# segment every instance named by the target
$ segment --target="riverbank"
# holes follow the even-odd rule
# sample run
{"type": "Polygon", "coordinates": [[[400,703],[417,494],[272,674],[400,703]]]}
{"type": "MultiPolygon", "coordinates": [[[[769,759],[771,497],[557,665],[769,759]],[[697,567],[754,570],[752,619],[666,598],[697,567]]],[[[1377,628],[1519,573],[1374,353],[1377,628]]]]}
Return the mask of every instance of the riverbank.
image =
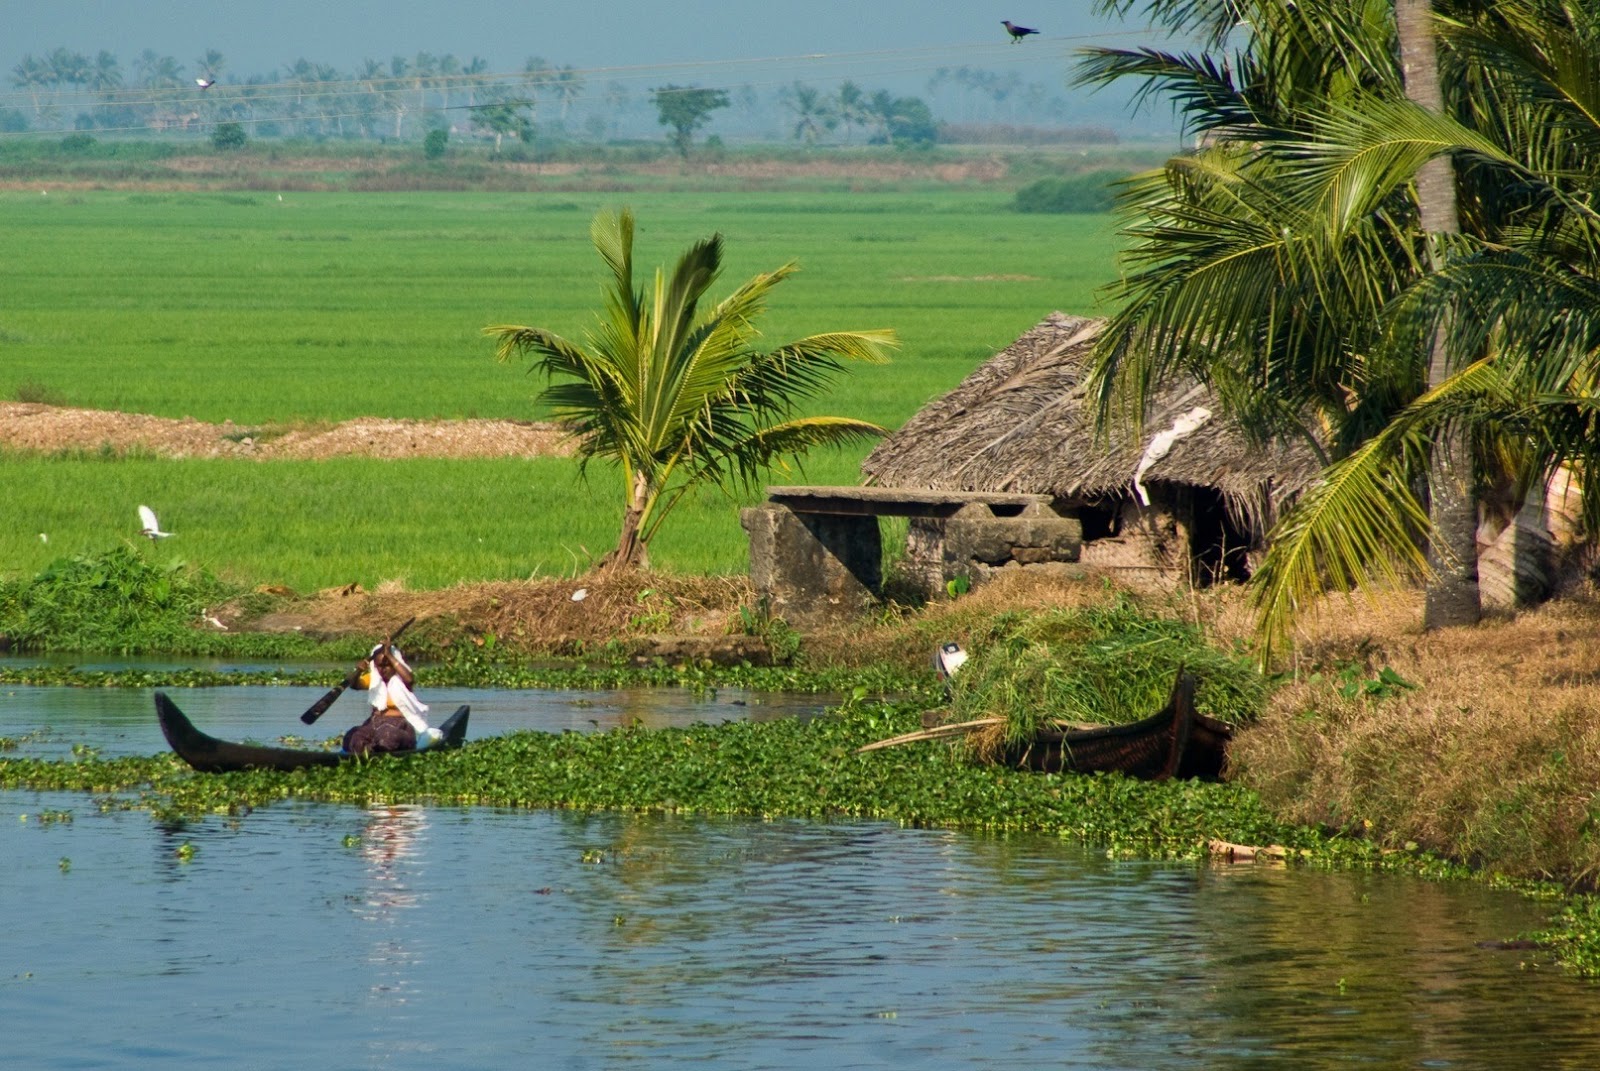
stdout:
{"type": "MultiPolygon", "coordinates": [[[[975,650],[1006,641],[1020,621],[1118,602],[1187,625],[1218,650],[1245,652],[1247,615],[1241,592],[1133,594],[1097,582],[1062,586],[1009,577],[964,596],[800,636],[782,666],[722,665],[692,654],[650,653],[649,638],[697,621],[704,636],[738,634],[772,652],[768,640],[756,635],[749,591],[742,582],[642,575],[590,580],[581,601],[573,581],[461,586],[448,592],[322,593],[305,598],[273,597],[269,612],[232,620],[233,635],[261,637],[258,628],[286,629],[332,650],[369,643],[374,622],[417,618],[407,642],[426,679],[436,683],[607,687],[622,683],[824,689],[856,697],[820,725],[718,727],[670,734],[631,732],[597,739],[482,741],[458,759],[370,776],[351,770],[323,781],[196,778],[163,757],[131,763],[0,764],[0,785],[126,793],[123,804],[194,814],[246,809],[286,794],[328,801],[385,799],[683,813],[877,817],[901,822],[1054,832],[1123,852],[1201,858],[1209,841],[1284,848],[1284,860],[1302,865],[1394,867],[1587,891],[1600,869],[1590,817],[1600,776],[1600,733],[1584,715],[1600,702],[1600,602],[1579,597],[1465,630],[1423,635],[1410,595],[1323,615],[1301,633],[1298,662],[1280,677],[1254,723],[1239,730],[1225,784],[1148,785],[1115,778],[1045,777],[972,765],[963,749],[938,742],[857,757],[855,747],[918,727],[922,712],[942,701],[927,658],[935,643],[953,639],[975,650]],[[627,624],[658,597],[660,634],[627,624]]],[[[1565,963],[1600,972],[1600,923],[1592,897],[1564,900],[1566,921],[1553,936],[1565,963]]],[[[0,681],[159,687],[214,684],[240,677],[146,673],[87,678],[69,671],[6,670],[0,681]]],[[[276,674],[272,683],[317,683],[318,677],[276,674]]]]}

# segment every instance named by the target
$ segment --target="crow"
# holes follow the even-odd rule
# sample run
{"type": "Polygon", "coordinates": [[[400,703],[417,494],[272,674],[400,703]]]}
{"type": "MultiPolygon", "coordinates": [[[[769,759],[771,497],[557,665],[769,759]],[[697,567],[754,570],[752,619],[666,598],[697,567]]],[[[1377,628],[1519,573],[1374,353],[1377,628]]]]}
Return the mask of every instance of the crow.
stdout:
{"type": "Polygon", "coordinates": [[[1025,36],[1036,34],[1041,32],[1036,29],[1016,25],[1008,20],[1002,20],[1002,24],[1010,35],[1013,43],[1019,43],[1025,36]]]}

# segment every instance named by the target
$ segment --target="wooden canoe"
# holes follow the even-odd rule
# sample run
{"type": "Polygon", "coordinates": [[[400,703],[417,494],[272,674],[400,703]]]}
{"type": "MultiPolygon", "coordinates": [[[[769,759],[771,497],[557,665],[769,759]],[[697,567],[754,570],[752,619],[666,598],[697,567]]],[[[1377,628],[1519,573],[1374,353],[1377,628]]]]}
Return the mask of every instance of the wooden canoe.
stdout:
{"type": "MultiPolygon", "coordinates": [[[[162,731],[173,751],[197,771],[210,773],[255,769],[286,771],[311,767],[336,766],[358,758],[341,751],[325,751],[230,742],[214,738],[200,731],[165,693],[156,692],[155,702],[162,731]]],[[[444,738],[427,750],[458,747],[464,742],[468,726],[469,706],[462,706],[439,726],[444,738]]],[[[416,750],[373,754],[374,758],[387,756],[398,757],[419,754],[416,750]]]]}
{"type": "Polygon", "coordinates": [[[1224,722],[1199,714],[1194,707],[1195,677],[1180,670],[1167,705],[1158,713],[1136,722],[1088,729],[1043,729],[1030,740],[1005,747],[1002,757],[1004,764],[1045,772],[1118,772],[1141,779],[1164,780],[1172,777],[1214,779],[1221,776],[1233,730],[1224,722]]]}

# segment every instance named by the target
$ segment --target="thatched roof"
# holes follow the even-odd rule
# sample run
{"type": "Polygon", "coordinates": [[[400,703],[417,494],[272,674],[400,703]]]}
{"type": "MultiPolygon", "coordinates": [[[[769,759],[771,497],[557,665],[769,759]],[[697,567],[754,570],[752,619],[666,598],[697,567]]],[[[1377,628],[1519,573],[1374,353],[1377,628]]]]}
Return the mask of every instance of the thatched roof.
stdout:
{"type": "Polygon", "coordinates": [[[1175,438],[1166,454],[1148,464],[1141,481],[1148,488],[1163,483],[1216,489],[1237,509],[1257,523],[1270,522],[1277,504],[1307,488],[1320,472],[1315,453],[1306,445],[1261,445],[1253,443],[1221,413],[1208,389],[1191,381],[1161,392],[1138,435],[1129,427],[1098,437],[1084,382],[1092,343],[1104,328],[1104,320],[1068,316],[1057,311],[967,377],[956,389],[926,406],[864,459],[862,469],[875,484],[936,489],[1047,493],[1062,498],[1092,498],[1129,491],[1152,439],[1204,406],[1213,415],[1196,430],[1175,438]]]}

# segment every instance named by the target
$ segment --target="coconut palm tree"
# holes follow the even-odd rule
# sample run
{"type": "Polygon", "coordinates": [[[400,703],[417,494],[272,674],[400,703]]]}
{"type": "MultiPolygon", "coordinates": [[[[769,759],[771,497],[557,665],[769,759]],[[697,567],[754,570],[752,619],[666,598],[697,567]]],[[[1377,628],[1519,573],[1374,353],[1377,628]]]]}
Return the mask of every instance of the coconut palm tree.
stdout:
{"type": "Polygon", "coordinates": [[[779,94],[780,101],[795,117],[792,135],[795,140],[802,140],[809,145],[814,144],[825,130],[832,130],[839,122],[839,114],[833,109],[833,102],[814,87],[796,81],[791,85],[783,88],[779,94]]]}
{"type": "MultiPolygon", "coordinates": [[[[1513,510],[1524,493],[1539,493],[1559,467],[1585,474],[1600,471],[1600,428],[1593,399],[1600,393],[1600,219],[1591,203],[1600,179],[1600,84],[1593,75],[1600,52],[1600,17],[1592,7],[1549,0],[1505,0],[1456,13],[1442,34],[1442,82],[1455,88],[1448,115],[1397,103],[1328,117],[1298,152],[1307,203],[1359,206],[1415,184],[1434,160],[1454,157],[1460,170],[1462,235],[1436,237],[1437,261],[1384,312],[1385,347],[1429,355],[1429,388],[1357,452],[1339,463],[1289,520],[1263,570],[1261,596],[1268,626],[1281,625],[1291,606],[1320,591],[1328,574],[1360,578],[1359,561],[1404,558],[1411,547],[1402,531],[1349,522],[1351,517],[1421,511],[1410,490],[1434,444],[1448,439],[1457,464],[1475,468],[1478,493],[1507,498],[1513,510]]],[[[1600,505],[1585,502],[1589,531],[1600,530],[1600,505]]],[[[1432,526],[1439,529],[1437,497],[1433,500],[1432,526]]]]}
{"type": "MultiPolygon", "coordinates": [[[[1432,578],[1426,587],[1424,628],[1476,623],[1482,613],[1477,564],[1478,507],[1467,440],[1459,426],[1452,426],[1431,451],[1428,474],[1429,512],[1432,528],[1428,544],[1432,578]]],[[[1445,111],[1434,33],[1433,0],[1395,0],[1396,30],[1407,99],[1436,114],[1445,111]]],[[[1450,156],[1441,154],[1430,157],[1414,175],[1419,224],[1427,243],[1427,269],[1437,272],[1444,264],[1447,236],[1460,233],[1456,196],[1456,177],[1450,156]]],[[[1448,320],[1437,323],[1429,347],[1428,388],[1437,389],[1450,375],[1448,320]]]]}
{"type": "Polygon", "coordinates": [[[652,286],[636,286],[633,262],[634,216],[626,209],[614,215],[602,212],[591,225],[591,237],[610,273],[604,310],[582,346],[543,328],[508,325],[487,327],[501,361],[531,355],[534,370],[550,381],[539,397],[575,434],[584,466],[598,457],[615,465],[622,477],[625,505],[618,547],[601,562],[602,569],[648,565],[648,543],[685,492],[708,482],[724,488],[749,484],[774,464],[815,447],[869,439],[884,433],[878,426],[850,418],[794,415],[799,404],[822,393],[848,361],[879,362],[894,339],[888,331],[828,332],[769,348],[763,346],[756,325],[771,290],[796,270],[792,263],[753,278],[707,309],[700,304],[719,274],[724,247],[720,234],[696,242],[681,256],[669,277],[658,269],[652,286]]]}
{"type": "MultiPolygon", "coordinates": [[[[1551,0],[1453,1],[1444,41],[1443,111],[1411,101],[1432,68],[1414,57],[1402,80],[1399,12],[1386,0],[1186,4],[1172,0],[1164,9],[1221,45],[1248,14],[1249,47],[1227,57],[1100,53],[1088,72],[1099,79],[1137,72],[1174,97],[1210,145],[1131,186],[1126,201],[1136,242],[1121,294],[1127,300],[1100,355],[1102,409],[1131,398],[1131,412],[1152,384],[1179,371],[1201,376],[1262,435],[1309,426],[1339,462],[1281,526],[1257,583],[1264,629],[1276,630],[1316,591],[1409,572],[1431,576],[1428,625],[1475,617],[1476,502],[1486,474],[1528,481],[1562,461],[1587,421],[1549,400],[1583,385],[1580,362],[1540,362],[1528,346],[1548,329],[1518,312],[1523,307],[1551,311],[1548,296],[1509,304],[1463,290],[1514,251],[1524,264],[1546,257],[1557,225],[1571,231],[1579,214],[1565,207],[1596,175],[1579,135],[1597,95],[1588,72],[1598,52],[1589,7],[1551,0]],[[1454,156],[1472,164],[1458,182],[1469,195],[1458,208],[1447,200],[1457,180],[1446,175],[1443,194],[1417,179],[1429,161],[1454,156]],[[1411,491],[1442,458],[1453,489],[1436,480],[1426,508],[1411,491]],[[1508,349],[1531,355],[1519,365],[1503,358],[1508,349]]],[[[1596,261],[1570,240],[1563,270],[1583,276],[1596,261]]],[[[1548,286],[1551,263],[1522,276],[1548,286]]]]}

